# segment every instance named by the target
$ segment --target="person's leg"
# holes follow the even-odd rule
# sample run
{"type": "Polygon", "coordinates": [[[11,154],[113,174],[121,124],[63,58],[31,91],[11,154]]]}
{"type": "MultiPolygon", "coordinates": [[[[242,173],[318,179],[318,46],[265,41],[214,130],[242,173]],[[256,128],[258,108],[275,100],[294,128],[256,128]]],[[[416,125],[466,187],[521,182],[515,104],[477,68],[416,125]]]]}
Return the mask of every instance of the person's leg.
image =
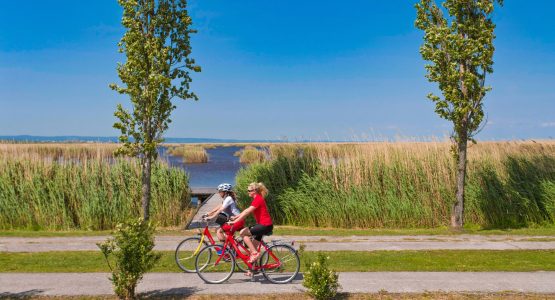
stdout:
{"type": "Polygon", "coordinates": [[[257,237],[253,238],[252,242],[255,249],[258,249],[260,242],[258,239],[258,235],[257,237]]]}
{"type": "Polygon", "coordinates": [[[249,260],[251,263],[256,261],[260,255],[261,254],[257,251],[258,247],[263,235],[267,232],[268,227],[258,224],[256,224],[249,229],[251,236],[249,240],[249,241],[252,245],[253,250],[251,250],[251,256],[249,260]]]}
{"type": "Polygon", "coordinates": [[[251,253],[256,252],[256,249],[254,245],[253,244],[251,237],[252,235],[249,228],[243,228],[245,229],[241,230],[240,234],[243,238],[243,240],[251,253]]]}
{"type": "MultiPolygon", "coordinates": [[[[243,228],[239,233],[241,237],[242,237],[245,244],[251,253],[256,250],[251,240],[251,234],[249,228],[243,228]]],[[[250,270],[246,270],[248,271],[244,274],[247,276],[251,277],[254,275],[253,274],[250,270]]]]}
{"type": "Polygon", "coordinates": [[[226,237],[222,228],[218,228],[217,232],[216,233],[219,240],[219,241],[224,242],[226,238],[226,237]]]}

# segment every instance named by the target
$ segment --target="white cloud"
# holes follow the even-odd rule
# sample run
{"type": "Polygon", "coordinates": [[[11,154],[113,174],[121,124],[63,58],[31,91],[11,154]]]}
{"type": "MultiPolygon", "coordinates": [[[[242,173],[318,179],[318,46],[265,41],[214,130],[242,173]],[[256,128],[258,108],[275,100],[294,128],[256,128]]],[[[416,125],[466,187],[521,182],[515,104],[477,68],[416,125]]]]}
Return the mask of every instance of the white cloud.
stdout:
{"type": "Polygon", "coordinates": [[[555,127],[555,122],[544,122],[543,124],[542,122],[540,126],[543,127],[555,127]]]}

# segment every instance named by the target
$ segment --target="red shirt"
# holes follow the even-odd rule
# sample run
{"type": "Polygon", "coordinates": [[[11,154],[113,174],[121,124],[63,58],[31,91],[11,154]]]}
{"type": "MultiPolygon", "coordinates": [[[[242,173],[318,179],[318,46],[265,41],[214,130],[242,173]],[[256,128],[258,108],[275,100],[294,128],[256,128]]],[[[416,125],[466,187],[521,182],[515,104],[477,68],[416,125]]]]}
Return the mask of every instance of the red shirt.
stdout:
{"type": "Polygon", "coordinates": [[[251,204],[251,206],[255,207],[255,210],[253,212],[254,217],[257,223],[265,226],[269,226],[273,224],[270,214],[269,214],[265,200],[260,194],[256,194],[251,204]]]}

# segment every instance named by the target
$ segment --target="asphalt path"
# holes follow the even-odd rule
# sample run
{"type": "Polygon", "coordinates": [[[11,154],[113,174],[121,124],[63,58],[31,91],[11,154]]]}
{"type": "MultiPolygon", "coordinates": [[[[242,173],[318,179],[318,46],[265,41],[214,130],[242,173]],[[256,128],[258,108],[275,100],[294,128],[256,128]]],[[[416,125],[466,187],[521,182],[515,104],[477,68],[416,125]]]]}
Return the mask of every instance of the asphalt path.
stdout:
{"type": "MultiPolygon", "coordinates": [[[[374,293],[386,291],[392,293],[453,292],[503,292],[512,291],[524,293],[540,293],[551,294],[555,293],[555,272],[363,272],[345,272],[339,274],[339,281],[342,287],[341,291],[351,293],[374,293]]],[[[150,273],[145,275],[144,279],[139,283],[137,291],[145,295],[181,295],[204,294],[268,294],[297,293],[305,291],[302,285],[302,274],[292,283],[279,285],[269,283],[260,275],[256,275],[253,281],[238,273],[234,274],[228,281],[222,284],[205,284],[196,274],[170,273],[150,273]]],[[[109,274],[103,273],[0,273],[0,296],[8,297],[35,296],[49,296],[60,295],[64,296],[85,295],[109,295],[113,294],[111,283],[108,278],[109,274]]]]}
{"type": "MultiPolygon", "coordinates": [[[[528,250],[555,249],[555,236],[525,236],[493,235],[489,236],[479,235],[447,235],[443,236],[435,235],[420,235],[418,236],[350,236],[344,237],[322,236],[275,236],[265,237],[266,241],[276,240],[289,241],[294,241],[296,246],[304,244],[307,251],[338,251],[342,250],[361,251],[392,250],[399,251],[408,250],[528,250]]],[[[109,236],[94,236],[87,237],[0,237],[0,252],[36,252],[59,251],[98,251],[96,244],[105,241],[109,236]]],[[[157,236],[155,249],[163,251],[173,251],[181,240],[189,236],[157,236]]]]}

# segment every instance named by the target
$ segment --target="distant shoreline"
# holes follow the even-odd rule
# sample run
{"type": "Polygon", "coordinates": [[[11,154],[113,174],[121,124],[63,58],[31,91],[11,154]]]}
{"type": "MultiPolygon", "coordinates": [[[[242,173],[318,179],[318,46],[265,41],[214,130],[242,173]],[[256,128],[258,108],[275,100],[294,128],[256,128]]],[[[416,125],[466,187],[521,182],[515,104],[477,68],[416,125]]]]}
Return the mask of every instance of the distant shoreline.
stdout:
{"type": "MultiPolygon", "coordinates": [[[[29,142],[52,143],[119,143],[118,137],[100,136],[43,136],[21,135],[17,135],[15,136],[0,136],[0,141],[9,142],[29,142]]],[[[285,142],[287,141],[271,140],[250,140],[228,139],[197,138],[177,138],[169,137],[165,139],[164,143],[168,144],[175,143],[272,143],[285,142]]]]}
{"type": "MultiPolygon", "coordinates": [[[[222,139],[208,138],[183,138],[167,137],[162,144],[166,145],[177,144],[268,144],[276,144],[283,143],[288,144],[311,143],[357,144],[366,143],[397,142],[419,143],[422,142],[449,142],[449,140],[444,138],[409,137],[393,139],[373,140],[359,140],[355,139],[351,140],[263,140],[222,139]]],[[[44,136],[20,135],[8,136],[0,136],[0,142],[29,143],[119,143],[118,137],[112,136],[44,136]]],[[[528,139],[510,139],[488,140],[476,140],[479,142],[518,142],[529,141],[536,142],[555,141],[555,139],[543,138],[536,139],[532,138],[528,139]]]]}

